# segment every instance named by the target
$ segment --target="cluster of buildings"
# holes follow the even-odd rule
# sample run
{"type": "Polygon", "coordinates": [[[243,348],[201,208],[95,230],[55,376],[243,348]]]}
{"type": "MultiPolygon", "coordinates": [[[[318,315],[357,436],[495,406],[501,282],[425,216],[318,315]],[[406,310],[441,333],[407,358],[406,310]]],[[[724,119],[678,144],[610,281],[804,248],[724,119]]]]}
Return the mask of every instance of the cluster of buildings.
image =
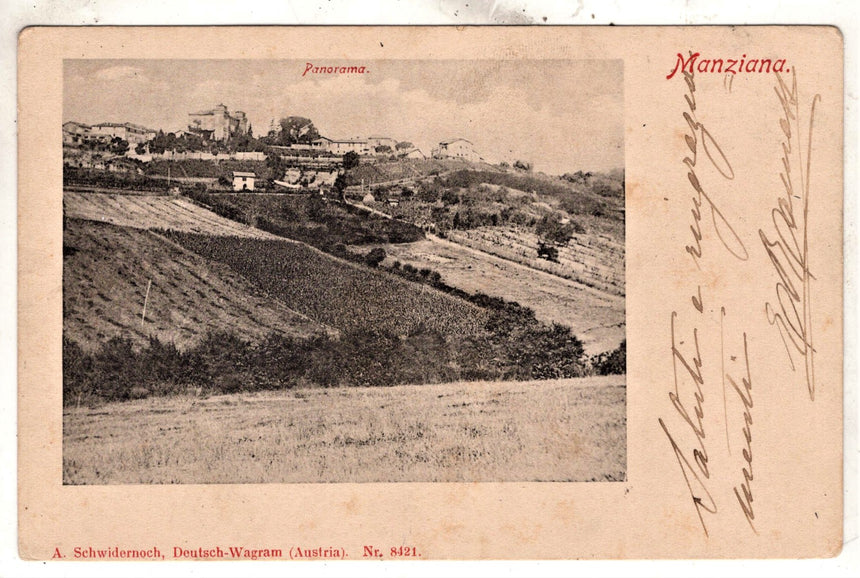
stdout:
{"type": "Polygon", "coordinates": [[[336,155],[341,155],[351,152],[361,155],[395,155],[400,158],[427,158],[421,150],[413,146],[402,150],[397,148],[398,142],[393,138],[378,136],[363,138],[334,139],[322,136],[312,142],[308,148],[321,152],[325,152],[336,155]]]}
{"type": "Polygon", "coordinates": [[[472,142],[462,138],[456,138],[440,142],[438,147],[434,148],[432,152],[432,157],[438,159],[457,159],[466,160],[474,162],[483,161],[482,157],[476,151],[472,142]]]}
{"type": "MultiPolygon", "coordinates": [[[[75,148],[82,147],[74,158],[70,157],[70,164],[76,166],[118,170],[126,169],[122,163],[103,160],[99,157],[86,158],[86,145],[106,145],[117,137],[127,142],[132,150],[136,145],[148,143],[157,136],[157,131],[132,123],[101,123],[92,125],[71,121],[63,124],[63,144],[75,148]]],[[[383,136],[372,136],[365,138],[336,139],[322,136],[308,143],[286,147],[270,147],[276,150],[284,149],[323,152],[336,157],[351,152],[364,156],[394,156],[398,158],[423,159],[428,158],[422,151],[408,143],[400,143],[395,139],[383,136]]],[[[212,109],[188,113],[188,129],[174,133],[177,137],[183,134],[200,136],[204,141],[226,141],[232,138],[249,134],[249,124],[246,114],[242,111],[230,112],[226,105],[220,104],[212,109]]],[[[318,155],[315,167],[308,165],[305,170],[289,169],[281,180],[275,183],[288,189],[309,188],[321,188],[333,185],[338,173],[337,168],[321,161],[336,159],[318,155]]],[[[462,138],[455,138],[440,142],[432,151],[431,156],[436,159],[458,159],[472,161],[483,161],[470,141],[462,138]]],[[[234,190],[254,190],[256,175],[250,173],[234,172],[232,183],[234,190]]],[[[120,155],[115,161],[125,158],[120,155]]],[[[264,153],[243,153],[261,155],[264,153]]]]}
{"type": "Polygon", "coordinates": [[[78,146],[85,144],[109,143],[113,138],[118,137],[127,142],[132,146],[152,140],[156,135],[156,131],[133,123],[103,123],[92,125],[71,121],[63,123],[63,145],[78,146]]]}
{"type": "MultiPolygon", "coordinates": [[[[398,140],[389,137],[379,136],[360,138],[337,139],[321,136],[308,144],[289,146],[294,150],[302,149],[341,156],[349,152],[367,156],[384,155],[393,155],[399,158],[428,158],[421,150],[413,146],[398,148],[398,140]]],[[[207,141],[225,141],[231,138],[248,134],[249,124],[246,113],[242,111],[231,112],[226,105],[220,104],[212,109],[188,113],[188,129],[175,134],[196,135],[207,141]]],[[[116,137],[123,139],[133,147],[138,144],[147,142],[155,138],[157,131],[131,123],[103,123],[91,125],[70,121],[63,124],[63,144],[72,146],[107,142],[116,137]]],[[[477,161],[483,160],[470,141],[462,138],[455,138],[440,142],[431,152],[432,158],[477,161]]]]}
{"type": "MultiPolygon", "coordinates": [[[[337,155],[342,155],[348,152],[352,152],[362,155],[392,154],[400,158],[412,158],[423,159],[427,157],[421,150],[415,147],[404,149],[397,149],[397,141],[391,138],[375,136],[366,138],[336,139],[321,137],[313,141],[308,148],[337,155]]],[[[483,160],[470,141],[462,138],[455,138],[440,142],[432,151],[431,156],[437,159],[458,159],[476,162],[483,160]]]]}

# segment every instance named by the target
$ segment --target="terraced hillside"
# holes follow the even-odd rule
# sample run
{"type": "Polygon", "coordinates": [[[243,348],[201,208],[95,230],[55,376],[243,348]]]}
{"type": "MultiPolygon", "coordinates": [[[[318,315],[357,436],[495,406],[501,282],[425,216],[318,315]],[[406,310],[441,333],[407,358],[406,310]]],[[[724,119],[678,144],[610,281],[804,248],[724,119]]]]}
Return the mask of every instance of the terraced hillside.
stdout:
{"type": "Polygon", "coordinates": [[[449,238],[461,244],[592,287],[613,295],[625,295],[624,245],[605,236],[590,234],[575,234],[567,245],[557,248],[558,256],[556,262],[536,257],[540,241],[537,235],[523,228],[511,227],[482,227],[477,229],[449,232],[449,238]]]}
{"type": "MultiPolygon", "coordinates": [[[[427,268],[438,272],[445,283],[471,293],[482,292],[488,295],[519,303],[534,310],[536,317],[545,323],[557,323],[570,327],[581,340],[588,354],[598,354],[615,349],[626,336],[624,297],[584,285],[578,282],[517,262],[515,258],[494,256],[502,245],[490,245],[483,251],[460,240],[456,242],[431,236],[427,240],[411,243],[382,245],[388,256],[382,265],[391,268],[395,262],[420,269],[427,268]]],[[[539,265],[562,267],[557,263],[541,260],[539,265]]]]}
{"type": "Polygon", "coordinates": [[[94,349],[112,337],[129,338],[141,345],[152,336],[183,349],[195,345],[209,332],[234,332],[254,341],[273,333],[302,338],[334,331],[290,309],[281,302],[271,299],[227,266],[209,261],[149,231],[78,218],[67,218],[64,239],[63,299],[64,303],[64,335],[87,349],[94,349]],[[151,281],[145,321],[142,316],[147,287],[151,281]]]}

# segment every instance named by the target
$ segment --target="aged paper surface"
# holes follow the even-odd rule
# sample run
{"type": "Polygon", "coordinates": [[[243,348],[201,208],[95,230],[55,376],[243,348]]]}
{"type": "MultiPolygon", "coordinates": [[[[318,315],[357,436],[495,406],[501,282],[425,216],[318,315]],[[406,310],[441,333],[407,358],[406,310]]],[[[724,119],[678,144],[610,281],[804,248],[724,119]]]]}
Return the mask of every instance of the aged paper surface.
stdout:
{"type": "Polygon", "coordinates": [[[19,306],[20,554],[33,559],[173,559],[809,557],[838,554],[842,535],[842,39],[834,28],[466,28],[268,28],[30,29],[21,36],[19,64],[19,306]],[[320,219],[330,232],[348,229],[357,210],[386,237],[321,243],[320,219]],[[250,203],[288,203],[276,213],[230,214],[224,198],[236,212],[250,203]],[[197,374],[164,367],[165,359],[196,366],[197,374]],[[515,302],[535,312],[511,322],[515,302]]]}

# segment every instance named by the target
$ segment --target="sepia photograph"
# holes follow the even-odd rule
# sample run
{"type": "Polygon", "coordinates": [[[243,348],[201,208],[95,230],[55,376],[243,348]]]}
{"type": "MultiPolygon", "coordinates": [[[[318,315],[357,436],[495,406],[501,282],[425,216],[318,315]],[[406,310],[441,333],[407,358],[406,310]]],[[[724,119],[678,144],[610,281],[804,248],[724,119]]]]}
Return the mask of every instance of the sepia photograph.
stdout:
{"type": "Polygon", "coordinates": [[[17,208],[17,476],[18,556],[38,561],[310,561],[361,565],[360,561],[691,559],[836,557],[850,539],[846,471],[845,329],[845,191],[844,37],[829,26],[270,26],[128,26],[30,27],[19,36],[17,208]]]}
{"type": "Polygon", "coordinates": [[[624,97],[622,60],[132,60],[68,59],[63,62],[62,232],[62,480],[64,485],[421,482],[619,482],[627,480],[624,97]]]}

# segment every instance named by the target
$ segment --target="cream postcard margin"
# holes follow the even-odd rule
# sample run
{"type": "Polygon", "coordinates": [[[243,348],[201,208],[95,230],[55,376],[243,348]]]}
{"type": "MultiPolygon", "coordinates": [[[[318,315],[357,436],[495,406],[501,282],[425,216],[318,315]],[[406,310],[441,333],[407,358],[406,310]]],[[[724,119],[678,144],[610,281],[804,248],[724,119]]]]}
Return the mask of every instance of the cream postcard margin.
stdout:
{"type": "Polygon", "coordinates": [[[19,545],[21,558],[47,560],[82,546],[161,549],[241,544],[275,547],[335,547],[360,560],[364,547],[414,546],[424,559],[817,557],[837,555],[842,545],[842,139],[843,52],[840,31],[826,27],[405,27],[85,28],[27,28],[19,43],[19,545]],[[627,321],[627,481],[610,483],[470,483],[63,486],[61,356],[62,303],[62,225],[61,146],[63,60],[70,58],[413,60],[622,59],[624,71],[627,321]],[[779,71],[759,71],[765,58],[779,71]]]}

